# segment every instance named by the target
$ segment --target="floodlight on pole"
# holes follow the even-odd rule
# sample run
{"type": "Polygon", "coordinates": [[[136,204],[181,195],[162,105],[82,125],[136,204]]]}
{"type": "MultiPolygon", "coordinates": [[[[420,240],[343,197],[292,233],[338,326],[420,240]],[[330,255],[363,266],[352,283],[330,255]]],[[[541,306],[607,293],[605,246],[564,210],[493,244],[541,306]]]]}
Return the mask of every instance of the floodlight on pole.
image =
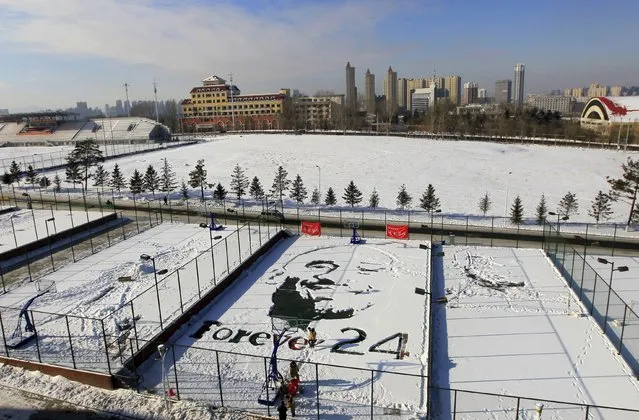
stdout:
{"type": "Polygon", "coordinates": [[[162,371],[162,379],[164,398],[167,409],[169,409],[169,403],[166,382],[167,382],[167,378],[165,366],[165,357],[167,352],[167,348],[164,344],[160,344],[157,348],[159,354],[161,359],[162,365],[161,369],[162,371]]]}
{"type": "Polygon", "coordinates": [[[55,271],[54,260],[52,255],[52,251],[50,235],[48,227],[48,222],[49,222],[53,221],[55,226],[55,219],[53,216],[52,218],[46,219],[45,222],[45,229],[46,227],[48,245],[52,267],[53,271],[55,271]]]}
{"type": "Polygon", "coordinates": [[[611,265],[610,275],[609,280],[607,301],[605,314],[604,319],[604,333],[605,335],[608,324],[607,320],[608,318],[609,308],[610,302],[610,298],[612,291],[612,285],[613,281],[614,271],[625,272],[629,271],[629,268],[626,266],[620,266],[615,269],[615,262],[610,260],[605,259],[606,258],[597,258],[598,263],[604,264],[611,265]]]}
{"type": "Polygon", "coordinates": [[[561,216],[559,213],[551,212],[552,211],[548,212],[548,215],[555,216],[557,216],[557,229],[558,235],[560,232],[560,220],[565,221],[569,220],[569,216],[567,215],[566,215],[562,217],[561,216]]]}

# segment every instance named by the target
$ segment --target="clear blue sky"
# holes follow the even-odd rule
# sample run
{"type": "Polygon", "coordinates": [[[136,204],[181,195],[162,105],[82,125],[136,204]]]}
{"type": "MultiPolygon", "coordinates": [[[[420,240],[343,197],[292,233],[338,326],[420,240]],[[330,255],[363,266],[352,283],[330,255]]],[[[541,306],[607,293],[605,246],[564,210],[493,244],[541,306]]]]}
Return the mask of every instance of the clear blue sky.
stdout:
{"type": "Polygon", "coordinates": [[[366,0],[237,0],[126,0],[58,0],[47,2],[36,0],[0,0],[0,107],[18,111],[38,106],[55,108],[71,106],[82,99],[97,107],[124,97],[123,83],[129,82],[131,100],[153,97],[152,79],[157,78],[159,98],[183,98],[203,78],[215,73],[225,78],[231,72],[244,93],[272,92],[287,86],[312,95],[318,88],[344,92],[344,66],[348,60],[355,67],[358,89],[363,93],[363,75],[368,67],[377,77],[377,91],[381,93],[384,74],[390,64],[400,77],[422,77],[437,74],[461,74],[463,81],[475,81],[492,93],[495,80],[513,77],[513,66],[519,62],[526,64],[526,93],[546,92],[551,89],[581,86],[596,82],[604,84],[639,85],[639,55],[637,51],[639,0],[592,1],[554,0],[406,0],[388,1],[366,0]]]}

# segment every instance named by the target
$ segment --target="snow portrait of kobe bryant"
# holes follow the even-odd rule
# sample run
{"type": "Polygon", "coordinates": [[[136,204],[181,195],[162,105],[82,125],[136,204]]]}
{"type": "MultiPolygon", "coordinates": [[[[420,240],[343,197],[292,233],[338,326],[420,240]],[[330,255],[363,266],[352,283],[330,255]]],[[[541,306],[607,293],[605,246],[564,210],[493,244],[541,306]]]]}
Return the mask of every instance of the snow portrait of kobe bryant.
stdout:
{"type": "Polygon", "coordinates": [[[392,270],[395,259],[373,246],[355,246],[341,245],[320,247],[296,255],[284,264],[281,269],[275,269],[267,284],[278,285],[271,297],[272,305],[269,310],[269,316],[285,320],[296,319],[299,328],[306,329],[311,321],[347,319],[372,307],[375,299],[373,295],[381,292],[391,279],[389,275],[392,270]]]}

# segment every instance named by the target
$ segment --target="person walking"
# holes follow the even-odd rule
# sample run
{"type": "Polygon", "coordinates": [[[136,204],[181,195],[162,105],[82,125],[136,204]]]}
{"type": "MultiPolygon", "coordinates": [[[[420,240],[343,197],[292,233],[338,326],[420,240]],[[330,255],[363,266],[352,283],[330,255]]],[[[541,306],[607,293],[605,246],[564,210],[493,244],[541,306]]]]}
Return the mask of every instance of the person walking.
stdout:
{"type": "Polygon", "coordinates": [[[295,361],[291,361],[290,366],[290,375],[291,379],[295,378],[299,379],[299,369],[297,364],[295,361]]]}
{"type": "Polygon", "coordinates": [[[281,402],[277,410],[279,414],[279,420],[286,420],[287,418],[287,408],[284,401],[281,401],[281,402]]]}
{"type": "Polygon", "coordinates": [[[291,394],[287,394],[284,398],[284,402],[286,406],[291,412],[291,416],[295,418],[295,404],[293,396],[291,394]]]}
{"type": "Polygon", "coordinates": [[[313,327],[309,327],[308,330],[308,342],[310,347],[313,349],[317,341],[316,332],[314,328],[313,327]]]}

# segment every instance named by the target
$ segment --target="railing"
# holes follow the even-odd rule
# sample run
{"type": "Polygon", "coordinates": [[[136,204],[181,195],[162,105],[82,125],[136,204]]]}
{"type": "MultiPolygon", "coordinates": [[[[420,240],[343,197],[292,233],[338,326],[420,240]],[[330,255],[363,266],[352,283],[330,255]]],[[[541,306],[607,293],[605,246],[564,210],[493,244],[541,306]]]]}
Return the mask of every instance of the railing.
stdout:
{"type": "Polygon", "coordinates": [[[544,250],[588,312],[601,328],[617,351],[621,355],[632,370],[634,376],[639,378],[639,316],[631,306],[623,300],[586,260],[586,254],[582,254],[567,243],[558,230],[551,223],[544,223],[544,229],[545,239],[544,250]]]}

